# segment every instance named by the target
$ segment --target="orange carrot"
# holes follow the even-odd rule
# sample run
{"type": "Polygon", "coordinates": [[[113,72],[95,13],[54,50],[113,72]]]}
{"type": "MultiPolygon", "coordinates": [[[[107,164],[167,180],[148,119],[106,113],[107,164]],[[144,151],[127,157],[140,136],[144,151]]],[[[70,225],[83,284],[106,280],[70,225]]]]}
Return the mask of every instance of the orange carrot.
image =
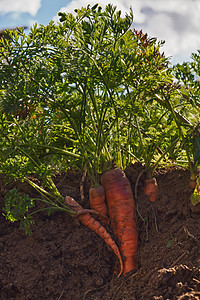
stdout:
{"type": "Polygon", "coordinates": [[[190,179],[189,186],[190,188],[195,189],[195,188],[197,184],[197,180],[195,179],[190,179]]]}
{"type": "MultiPolygon", "coordinates": [[[[90,188],[89,193],[89,198],[91,210],[92,209],[96,211],[105,216],[109,215],[108,214],[108,212],[105,200],[105,191],[103,187],[104,186],[98,186],[100,187],[96,187],[90,188]]],[[[108,219],[100,217],[99,216],[99,220],[105,224],[108,224],[108,219]]]]}
{"type": "Polygon", "coordinates": [[[152,177],[154,178],[148,179],[145,180],[144,193],[148,197],[151,202],[155,202],[157,200],[158,196],[158,187],[157,182],[155,177],[152,177]]]}
{"type": "Polygon", "coordinates": [[[123,270],[123,264],[120,252],[115,242],[110,235],[106,230],[103,225],[88,213],[82,214],[83,209],[80,204],[77,203],[74,199],[69,196],[67,196],[64,201],[64,204],[68,205],[71,208],[75,211],[77,212],[77,216],[78,220],[83,224],[92,230],[102,238],[116,255],[118,257],[120,264],[120,272],[118,276],[118,277],[122,274],[123,270]],[[80,212],[81,210],[81,214],[78,214],[80,212]]]}
{"type": "Polygon", "coordinates": [[[123,171],[119,168],[115,168],[108,171],[102,175],[101,182],[105,190],[108,207],[109,214],[112,228],[120,243],[120,250],[122,255],[124,259],[123,270],[123,275],[136,268],[135,256],[137,249],[137,236],[136,223],[134,211],[134,201],[131,187],[128,179],[123,171]]]}

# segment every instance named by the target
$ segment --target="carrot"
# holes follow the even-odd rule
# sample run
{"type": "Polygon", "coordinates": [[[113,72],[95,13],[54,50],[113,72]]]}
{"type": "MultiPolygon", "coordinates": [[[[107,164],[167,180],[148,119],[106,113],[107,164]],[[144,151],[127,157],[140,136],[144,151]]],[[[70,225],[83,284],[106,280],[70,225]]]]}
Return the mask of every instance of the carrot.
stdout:
{"type": "MultiPolygon", "coordinates": [[[[91,210],[92,209],[96,211],[105,216],[109,215],[108,214],[108,212],[105,200],[105,191],[103,187],[104,186],[98,186],[100,187],[96,187],[90,188],[89,193],[89,198],[91,210]]],[[[108,219],[100,217],[99,220],[105,224],[108,224],[108,219]]]]}
{"type": "Polygon", "coordinates": [[[87,213],[94,214],[98,216],[98,218],[102,218],[103,222],[108,224],[109,222],[109,218],[107,216],[103,215],[100,213],[94,210],[90,209],[83,209],[83,208],[76,213],[76,217],[79,217],[79,215],[82,215],[87,213]],[[105,219],[107,220],[104,220],[105,219]]]}
{"type": "Polygon", "coordinates": [[[148,197],[151,202],[155,202],[157,200],[158,196],[158,187],[157,183],[156,178],[152,178],[150,179],[146,179],[145,181],[144,190],[144,194],[148,197]]]}
{"type": "Polygon", "coordinates": [[[123,171],[119,168],[115,168],[108,171],[103,174],[101,179],[101,183],[105,190],[108,207],[109,214],[112,228],[120,243],[120,251],[124,259],[123,270],[123,275],[136,268],[135,256],[137,249],[137,237],[136,222],[134,212],[134,201],[131,187],[128,179],[123,171]]]}
{"type": "Polygon", "coordinates": [[[195,179],[190,179],[189,186],[190,188],[195,189],[195,188],[197,184],[197,180],[195,179]]]}
{"type": "Polygon", "coordinates": [[[83,209],[80,204],[77,203],[74,199],[69,196],[67,196],[64,201],[64,205],[65,204],[71,207],[73,210],[77,212],[77,216],[78,220],[83,224],[92,230],[102,238],[116,255],[118,257],[120,265],[120,272],[118,276],[118,277],[122,274],[123,270],[123,264],[121,255],[119,250],[118,247],[115,242],[107,231],[102,224],[93,217],[88,213],[82,214],[83,209]],[[81,210],[81,214],[78,214],[80,212],[81,210]]]}

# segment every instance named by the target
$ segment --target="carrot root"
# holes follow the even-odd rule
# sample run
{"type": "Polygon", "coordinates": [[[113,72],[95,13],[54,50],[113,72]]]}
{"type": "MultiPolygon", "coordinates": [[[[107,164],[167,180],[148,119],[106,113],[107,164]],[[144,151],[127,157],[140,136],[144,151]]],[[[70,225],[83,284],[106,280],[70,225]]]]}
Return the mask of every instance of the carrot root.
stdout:
{"type": "Polygon", "coordinates": [[[195,189],[195,188],[197,184],[197,180],[195,179],[190,179],[190,180],[189,184],[190,188],[195,189]]]}
{"type": "Polygon", "coordinates": [[[108,224],[109,224],[109,218],[105,215],[104,215],[99,212],[92,209],[82,209],[78,211],[77,210],[76,216],[79,217],[81,215],[88,214],[86,213],[94,214],[98,216],[103,220],[105,219],[105,220],[104,222],[108,224]]]}
{"type": "Polygon", "coordinates": [[[72,197],[68,196],[65,197],[64,203],[77,212],[77,217],[80,222],[89,228],[101,237],[107,244],[115,254],[118,257],[120,265],[120,272],[118,276],[118,277],[122,274],[123,270],[123,263],[121,255],[117,245],[105,228],[102,224],[88,213],[84,213],[78,214],[79,211],[83,212],[83,209],[81,205],[75,201],[72,197]]]}
{"type": "Polygon", "coordinates": [[[151,202],[155,202],[157,200],[158,196],[158,187],[157,183],[156,178],[150,178],[152,179],[147,179],[145,180],[144,193],[148,197],[151,202]]]}
{"type": "MultiPolygon", "coordinates": [[[[91,209],[92,209],[100,213],[100,215],[107,216],[108,216],[108,211],[105,200],[105,191],[103,187],[104,186],[100,186],[96,187],[90,188],[89,193],[89,200],[91,209]]],[[[109,223],[109,219],[104,218],[100,217],[99,220],[103,223],[107,225],[109,223]]]]}
{"type": "Polygon", "coordinates": [[[137,251],[137,234],[135,217],[134,208],[134,201],[131,187],[128,179],[123,171],[119,168],[115,168],[108,171],[102,175],[101,182],[105,190],[111,224],[113,230],[119,241],[120,245],[120,251],[124,259],[123,266],[123,275],[136,268],[135,255],[137,251]]]}

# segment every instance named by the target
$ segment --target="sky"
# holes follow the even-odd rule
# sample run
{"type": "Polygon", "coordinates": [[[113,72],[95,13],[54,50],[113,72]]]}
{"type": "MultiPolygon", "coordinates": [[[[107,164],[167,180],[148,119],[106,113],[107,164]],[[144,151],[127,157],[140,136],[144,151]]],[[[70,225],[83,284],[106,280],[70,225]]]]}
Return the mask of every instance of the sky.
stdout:
{"type": "Polygon", "coordinates": [[[133,8],[134,18],[133,27],[139,30],[142,29],[144,33],[147,33],[149,37],[156,37],[159,41],[164,40],[165,44],[162,48],[162,52],[164,52],[166,57],[170,57],[171,64],[181,63],[191,60],[191,53],[197,52],[200,48],[200,0],[111,0],[108,2],[104,0],[38,0],[0,0],[0,29],[26,26],[30,26],[36,23],[46,25],[52,20],[56,20],[58,12],[62,11],[74,13],[74,9],[90,4],[93,5],[97,3],[103,7],[108,3],[114,4],[120,10],[124,13],[129,11],[131,6],[133,8]]]}

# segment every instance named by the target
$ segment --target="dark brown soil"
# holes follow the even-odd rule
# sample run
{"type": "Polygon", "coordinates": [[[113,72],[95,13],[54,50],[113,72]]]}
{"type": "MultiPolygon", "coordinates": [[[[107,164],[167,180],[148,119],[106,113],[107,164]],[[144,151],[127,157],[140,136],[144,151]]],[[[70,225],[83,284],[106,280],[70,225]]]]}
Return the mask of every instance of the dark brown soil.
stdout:
{"type": "MultiPolygon", "coordinates": [[[[193,208],[190,203],[190,195],[193,191],[189,187],[189,171],[178,168],[159,169],[156,175],[159,187],[159,199],[152,204],[144,195],[143,190],[144,176],[140,181],[138,187],[138,198],[136,202],[136,214],[138,231],[139,247],[137,257],[137,269],[123,277],[117,278],[116,272],[119,266],[116,258],[101,238],[71,217],[62,213],[56,213],[49,216],[45,212],[35,215],[35,221],[32,236],[26,236],[20,229],[18,223],[10,223],[0,214],[0,299],[5,300],[32,300],[36,299],[43,300],[77,300],[84,299],[90,300],[109,299],[114,300],[167,299],[171,300],[176,299],[200,299],[200,204],[193,208]]],[[[80,201],[80,187],[81,173],[71,171],[66,174],[55,177],[55,182],[63,195],[69,195],[80,201]]],[[[142,168],[139,164],[127,168],[126,173],[131,183],[133,191],[137,177],[142,168]]],[[[88,207],[88,196],[89,182],[87,178],[84,185],[85,199],[81,205],[88,207]]],[[[1,184],[1,207],[3,203],[3,196],[13,185],[9,184],[5,185],[1,184]]],[[[23,184],[18,184],[19,190],[31,194],[35,192],[23,184]]]]}

